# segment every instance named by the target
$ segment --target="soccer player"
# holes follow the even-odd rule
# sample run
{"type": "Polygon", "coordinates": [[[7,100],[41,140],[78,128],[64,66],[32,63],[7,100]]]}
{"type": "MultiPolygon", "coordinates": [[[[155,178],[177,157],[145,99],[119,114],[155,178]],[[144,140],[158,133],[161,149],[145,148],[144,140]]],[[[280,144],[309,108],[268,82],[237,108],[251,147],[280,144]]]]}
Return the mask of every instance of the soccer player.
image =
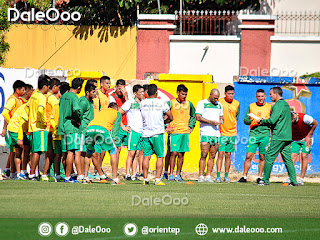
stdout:
{"type": "Polygon", "coordinates": [[[160,99],[157,99],[158,90],[156,84],[150,84],[148,88],[148,98],[143,100],[140,104],[142,117],[143,121],[143,129],[142,134],[144,142],[143,145],[144,154],[143,165],[144,185],[148,185],[149,183],[148,175],[149,163],[151,157],[154,152],[157,156],[156,171],[155,185],[165,185],[161,180],[161,175],[163,167],[163,159],[165,155],[165,150],[166,144],[164,134],[165,131],[164,124],[172,121],[173,117],[168,105],[160,99]],[[165,122],[163,118],[163,114],[169,116],[165,122]]]}
{"type": "Polygon", "coordinates": [[[223,116],[224,112],[222,104],[218,100],[220,96],[219,90],[215,88],[211,90],[210,95],[208,99],[201,100],[197,105],[196,112],[196,117],[200,124],[200,137],[201,157],[199,163],[199,168],[200,174],[198,182],[207,182],[212,183],[211,173],[213,168],[214,163],[214,159],[218,150],[219,145],[220,133],[220,125],[223,124],[224,118],[223,116]],[[206,159],[209,152],[209,158],[207,164],[207,168],[206,177],[203,176],[206,165],[206,159]]]}
{"type": "Polygon", "coordinates": [[[274,161],[280,152],[288,172],[290,179],[290,186],[297,186],[296,175],[295,168],[291,158],[291,150],[290,148],[292,140],[292,129],[290,108],[288,104],[282,97],[282,89],[279,87],[273,87],[270,91],[270,96],[271,100],[276,103],[272,107],[270,117],[269,119],[256,119],[257,123],[263,126],[268,126],[271,128],[272,134],[271,140],[265,156],[265,162],[264,175],[262,179],[259,183],[259,185],[270,185],[269,179],[274,161]]]}
{"type": "Polygon", "coordinates": [[[234,87],[230,85],[225,87],[225,98],[218,99],[222,106],[223,107],[224,123],[220,126],[221,130],[221,134],[219,150],[217,161],[217,175],[216,182],[221,182],[220,174],[222,166],[223,159],[225,156],[225,174],[224,181],[229,184],[230,180],[228,176],[230,168],[231,162],[231,153],[236,151],[236,144],[237,126],[237,122],[240,112],[240,105],[238,101],[234,99],[235,92],[234,91],[234,87]]]}
{"type": "Polygon", "coordinates": [[[48,136],[46,116],[46,105],[47,101],[45,95],[48,93],[50,85],[50,78],[46,75],[39,75],[38,82],[38,89],[32,95],[25,107],[25,111],[28,116],[26,120],[28,120],[28,130],[30,133],[30,139],[32,156],[31,161],[31,168],[30,172],[29,179],[33,181],[40,181],[35,175],[35,171],[37,166],[38,166],[41,153],[47,151],[48,140],[48,136]]]}
{"type": "Polygon", "coordinates": [[[93,120],[89,124],[86,130],[86,139],[85,141],[87,149],[87,152],[85,160],[85,170],[86,182],[90,180],[87,178],[90,161],[90,157],[92,156],[92,161],[98,172],[99,173],[101,182],[104,182],[107,177],[99,166],[98,159],[91,154],[101,148],[103,152],[109,151],[111,163],[113,178],[113,185],[121,184],[117,176],[118,168],[118,161],[116,155],[116,146],[113,139],[119,132],[121,120],[121,114],[116,110],[117,106],[115,103],[110,103],[108,109],[102,110],[95,115],[93,120]]]}
{"type": "MultiPolygon", "coordinates": [[[[117,103],[118,107],[121,108],[124,103],[128,100],[129,100],[127,91],[125,87],[125,81],[122,79],[120,79],[116,81],[115,91],[111,94],[109,96],[110,103],[114,102],[117,103]]],[[[128,133],[120,128],[119,134],[115,142],[118,149],[117,154],[117,158],[119,158],[119,155],[121,150],[121,146],[127,146],[128,144],[128,133]]],[[[127,124],[127,117],[125,113],[122,117],[122,123],[125,127],[127,124]]]]}
{"type": "Polygon", "coordinates": [[[127,101],[122,105],[119,111],[122,115],[127,114],[127,118],[128,124],[124,130],[128,132],[128,156],[126,162],[126,173],[125,180],[136,180],[137,167],[137,163],[139,156],[139,152],[142,148],[143,141],[142,134],[142,118],[140,108],[140,103],[144,98],[144,88],[140,85],[134,85],[133,90],[134,98],[127,101]],[[132,167],[132,175],[130,175],[130,171],[133,161],[136,161],[135,166],[132,167]]]}
{"type": "MultiPolygon", "coordinates": [[[[24,120],[20,130],[20,124],[22,117],[25,112],[25,108],[26,104],[25,103],[16,110],[11,119],[8,126],[8,130],[10,138],[10,152],[15,153],[15,159],[14,159],[17,175],[16,180],[27,180],[27,172],[26,168],[28,159],[25,154],[22,154],[23,150],[30,154],[30,144],[27,136],[28,130],[28,122],[25,121],[24,120]],[[20,139],[19,136],[19,131],[20,133],[20,139]]],[[[33,87],[27,83],[25,86],[26,90],[24,95],[22,96],[27,102],[29,99],[33,91],[33,87]]]]}
{"type": "Polygon", "coordinates": [[[93,100],[96,95],[96,89],[95,85],[92,84],[87,82],[85,86],[85,95],[80,98],[79,104],[82,112],[82,116],[80,128],[80,146],[79,150],[76,151],[76,156],[74,157],[78,160],[75,161],[80,161],[80,165],[81,167],[78,171],[78,178],[77,180],[82,182],[84,180],[85,168],[84,170],[85,162],[86,151],[85,140],[85,131],[89,123],[93,120],[94,116],[94,111],[93,100]]]}
{"type": "Polygon", "coordinates": [[[257,148],[259,148],[259,154],[258,177],[256,181],[258,184],[262,178],[262,174],[264,169],[265,157],[266,149],[269,143],[270,137],[270,128],[267,126],[260,126],[255,120],[255,119],[249,116],[250,113],[260,118],[269,119],[271,110],[271,105],[265,102],[266,97],[264,89],[258,89],[256,93],[257,102],[250,104],[245,115],[244,122],[246,125],[250,125],[250,132],[247,147],[247,151],[246,158],[244,164],[244,168],[243,177],[237,182],[247,182],[247,175],[251,165],[251,161],[254,156],[256,152],[257,148]]]}
{"type": "Polygon", "coordinates": [[[170,139],[170,174],[167,180],[183,181],[181,175],[181,171],[184,159],[184,153],[190,151],[189,142],[189,135],[192,131],[196,124],[196,120],[195,109],[193,105],[187,98],[188,88],[181,84],[177,88],[177,98],[170,101],[168,103],[173,116],[173,120],[167,127],[171,128],[169,137],[170,139]],[[177,167],[176,176],[172,175],[175,167],[176,159],[177,157],[177,167]]]}
{"type": "Polygon", "coordinates": [[[301,113],[291,112],[292,126],[292,138],[293,142],[291,144],[291,156],[294,164],[299,160],[299,154],[301,149],[300,160],[301,158],[301,174],[297,184],[304,185],[304,177],[307,169],[308,163],[308,155],[310,154],[312,145],[312,137],[318,123],[312,116],[305,114],[301,113]]]}
{"type": "MultiPolygon", "coordinates": [[[[81,121],[81,115],[82,111],[79,105],[79,97],[75,94],[79,94],[81,90],[83,82],[83,79],[79,78],[75,78],[72,82],[70,92],[64,93],[60,99],[60,110],[59,117],[58,134],[62,135],[62,151],[67,153],[65,174],[65,178],[64,182],[79,182],[70,176],[73,168],[73,163],[75,159],[75,151],[79,149],[79,133],[79,129],[81,121]]],[[[75,164],[77,169],[81,169],[80,162],[76,160],[75,164]]]]}
{"type": "Polygon", "coordinates": [[[50,168],[50,166],[54,161],[55,155],[54,157],[53,141],[53,137],[52,135],[55,129],[53,125],[55,125],[54,118],[55,112],[56,114],[55,107],[56,109],[59,105],[59,100],[57,97],[58,93],[59,95],[60,85],[60,80],[56,78],[52,78],[50,81],[50,86],[49,91],[46,96],[47,102],[46,108],[47,130],[49,132],[48,137],[48,145],[46,155],[46,160],[43,172],[43,176],[42,174],[41,179],[43,181],[49,181],[50,174],[48,177],[48,172],[50,168]]]}
{"type": "Polygon", "coordinates": [[[108,109],[109,101],[109,97],[108,93],[111,84],[110,77],[106,76],[102,76],[100,79],[100,90],[99,88],[95,98],[93,99],[94,103],[95,112],[105,109],[108,109]]]}
{"type": "MultiPolygon", "coordinates": [[[[4,118],[4,126],[1,135],[3,137],[5,137],[7,148],[10,148],[9,135],[7,131],[7,127],[14,113],[22,104],[20,97],[24,95],[25,93],[25,84],[24,82],[20,80],[16,80],[13,85],[13,89],[14,93],[11,95],[9,97],[2,113],[2,114],[4,118]]],[[[10,152],[4,172],[13,179],[15,178],[15,171],[14,156],[14,152],[10,152]]]]}

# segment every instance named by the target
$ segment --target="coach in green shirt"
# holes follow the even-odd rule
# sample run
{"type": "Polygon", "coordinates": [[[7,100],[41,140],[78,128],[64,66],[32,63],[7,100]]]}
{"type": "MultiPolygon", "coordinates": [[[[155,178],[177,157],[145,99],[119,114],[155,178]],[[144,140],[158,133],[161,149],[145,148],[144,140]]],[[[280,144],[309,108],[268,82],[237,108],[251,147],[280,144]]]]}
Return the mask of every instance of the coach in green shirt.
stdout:
{"type": "Polygon", "coordinates": [[[271,127],[272,135],[270,145],[267,150],[265,161],[264,176],[260,184],[263,185],[270,185],[269,179],[274,161],[280,152],[288,172],[290,179],[290,186],[297,186],[295,167],[291,158],[291,150],[290,148],[292,140],[292,132],[291,115],[290,108],[287,102],[284,101],[282,97],[282,89],[279,87],[273,87],[270,91],[270,97],[273,102],[275,102],[271,110],[271,114],[269,119],[260,119],[256,121],[263,126],[265,125],[271,127]]]}

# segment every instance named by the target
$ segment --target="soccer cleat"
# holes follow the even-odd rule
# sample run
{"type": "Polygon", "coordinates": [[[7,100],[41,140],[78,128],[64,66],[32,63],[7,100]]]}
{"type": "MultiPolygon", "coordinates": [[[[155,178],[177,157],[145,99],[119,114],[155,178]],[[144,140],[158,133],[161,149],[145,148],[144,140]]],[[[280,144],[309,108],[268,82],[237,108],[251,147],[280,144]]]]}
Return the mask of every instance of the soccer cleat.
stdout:
{"type": "Polygon", "coordinates": [[[225,177],[224,180],[225,183],[230,183],[230,179],[227,177],[225,177]]]}
{"type": "Polygon", "coordinates": [[[216,183],[221,183],[221,178],[219,177],[216,178],[216,183]]]}
{"type": "Polygon", "coordinates": [[[21,173],[17,175],[17,180],[27,180],[27,177],[23,172],[19,172],[21,173]]]}
{"type": "Polygon", "coordinates": [[[36,177],[36,176],[32,178],[29,178],[30,181],[40,181],[39,177],[36,177]]]}
{"type": "Polygon", "coordinates": [[[65,180],[59,175],[58,175],[54,177],[54,181],[57,182],[62,182],[65,180]]]}
{"type": "Polygon", "coordinates": [[[206,176],[204,180],[205,182],[212,183],[214,182],[212,178],[210,177],[212,176],[206,176]]]}
{"type": "Polygon", "coordinates": [[[241,177],[238,182],[241,183],[246,183],[247,181],[248,180],[243,177],[241,177]]]}
{"type": "Polygon", "coordinates": [[[67,183],[78,183],[78,181],[74,179],[72,178],[74,177],[70,177],[69,180],[65,179],[64,182],[67,183]]]}
{"type": "Polygon", "coordinates": [[[132,181],[141,181],[138,179],[138,175],[136,174],[137,175],[132,175],[131,178],[132,181]]]}
{"type": "Polygon", "coordinates": [[[95,179],[95,175],[94,175],[89,172],[88,173],[88,177],[91,179],[95,179]]]}
{"type": "Polygon", "coordinates": [[[124,179],[127,181],[131,181],[132,179],[132,178],[129,174],[127,175],[126,175],[124,179]]]}
{"type": "Polygon", "coordinates": [[[301,178],[299,178],[298,183],[299,187],[300,186],[304,185],[304,180],[301,178]]]}
{"type": "Polygon", "coordinates": [[[199,184],[200,183],[204,182],[204,176],[200,176],[198,180],[199,184]]]}
{"type": "Polygon", "coordinates": [[[162,180],[164,180],[168,179],[168,173],[164,172],[163,177],[162,175],[162,180]]]}
{"type": "Polygon", "coordinates": [[[47,181],[48,182],[49,181],[49,177],[46,175],[42,175],[40,179],[42,180],[40,181],[47,181]]]}
{"type": "Polygon", "coordinates": [[[292,182],[290,182],[288,186],[299,186],[299,185],[292,182]]]}
{"type": "Polygon", "coordinates": [[[174,175],[169,175],[168,180],[170,181],[174,181],[175,179],[174,180],[174,175]]]}
{"type": "Polygon", "coordinates": [[[8,177],[10,177],[10,169],[5,169],[4,172],[4,174],[8,177]]]}
{"type": "Polygon", "coordinates": [[[175,181],[180,182],[184,182],[181,176],[182,175],[176,175],[174,179],[175,181]]]}
{"type": "Polygon", "coordinates": [[[120,181],[112,181],[111,185],[124,185],[126,184],[120,181]]]}
{"type": "Polygon", "coordinates": [[[150,183],[148,180],[144,180],[143,183],[143,185],[149,185],[150,183]]]}
{"type": "Polygon", "coordinates": [[[165,185],[161,180],[159,181],[160,180],[155,180],[155,185],[165,185]]]}
{"type": "Polygon", "coordinates": [[[260,180],[258,184],[256,185],[263,186],[267,186],[271,184],[264,182],[264,180],[260,180]]]}
{"type": "Polygon", "coordinates": [[[256,180],[256,183],[259,184],[259,183],[262,179],[258,177],[256,180]]]}
{"type": "Polygon", "coordinates": [[[92,180],[88,177],[84,179],[82,183],[85,184],[91,184],[92,182],[92,180]]]}

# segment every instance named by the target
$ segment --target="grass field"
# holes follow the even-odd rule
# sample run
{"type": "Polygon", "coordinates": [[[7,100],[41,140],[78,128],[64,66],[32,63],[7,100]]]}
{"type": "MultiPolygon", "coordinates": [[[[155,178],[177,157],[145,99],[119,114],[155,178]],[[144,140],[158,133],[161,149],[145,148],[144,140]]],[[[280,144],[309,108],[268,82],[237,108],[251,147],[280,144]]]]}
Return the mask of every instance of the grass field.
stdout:
{"type": "MultiPolygon", "coordinates": [[[[118,218],[167,217],[171,218],[178,217],[191,217],[212,218],[219,217],[252,218],[320,218],[320,184],[314,184],[308,183],[300,187],[282,187],[280,183],[273,183],[269,186],[256,186],[252,183],[208,184],[198,184],[190,185],[173,182],[166,182],[166,186],[158,186],[152,185],[144,186],[139,182],[131,182],[124,185],[113,186],[109,184],[92,183],[87,185],[44,182],[14,181],[0,181],[0,218],[10,217],[17,218],[21,217],[38,218],[118,218]],[[155,206],[150,199],[161,198],[168,194],[171,198],[188,199],[188,205],[168,205],[162,204],[155,206]],[[149,206],[145,206],[148,202],[144,200],[145,205],[133,206],[132,201],[133,195],[149,199],[149,206]]],[[[166,203],[171,199],[167,198],[166,203]]]]}

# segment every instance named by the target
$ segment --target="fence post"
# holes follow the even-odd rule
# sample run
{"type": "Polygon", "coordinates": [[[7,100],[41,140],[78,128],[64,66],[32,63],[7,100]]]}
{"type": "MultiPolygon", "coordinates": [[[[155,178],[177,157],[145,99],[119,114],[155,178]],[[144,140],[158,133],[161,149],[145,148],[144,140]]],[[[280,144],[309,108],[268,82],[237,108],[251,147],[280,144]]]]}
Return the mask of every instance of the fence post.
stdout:
{"type": "Polygon", "coordinates": [[[239,15],[238,18],[242,20],[242,24],[238,27],[241,29],[241,44],[240,67],[240,75],[261,76],[270,76],[271,43],[270,36],[274,35],[275,24],[276,16],[266,15],[253,15],[249,14],[247,15],[239,15]]]}
{"type": "Polygon", "coordinates": [[[136,79],[143,79],[143,74],[148,72],[159,73],[168,73],[170,65],[170,43],[169,36],[173,35],[176,25],[174,25],[175,15],[163,14],[162,15],[156,14],[139,14],[138,19],[139,20],[137,36],[137,64],[136,79]]]}

